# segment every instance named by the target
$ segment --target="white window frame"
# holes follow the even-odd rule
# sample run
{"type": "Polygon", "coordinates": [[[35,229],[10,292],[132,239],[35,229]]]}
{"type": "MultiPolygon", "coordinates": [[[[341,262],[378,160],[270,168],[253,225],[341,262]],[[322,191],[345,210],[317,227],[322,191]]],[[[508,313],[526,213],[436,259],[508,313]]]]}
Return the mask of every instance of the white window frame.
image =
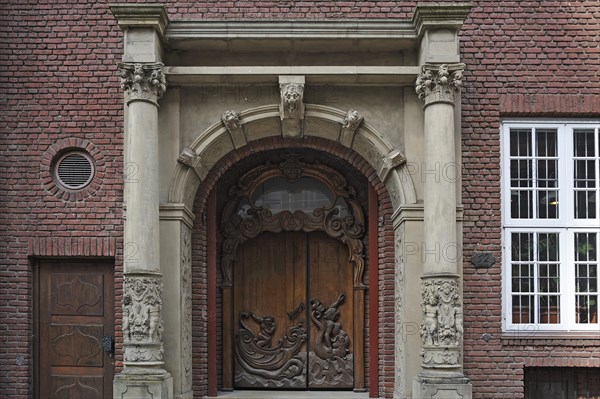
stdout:
{"type": "MultiPolygon", "coordinates": [[[[591,120],[510,119],[501,121],[501,152],[502,242],[503,253],[502,276],[503,309],[502,326],[504,332],[526,333],[543,332],[575,332],[600,333],[600,323],[576,324],[575,305],[575,264],[574,249],[575,233],[582,232],[597,233],[597,253],[600,257],[600,191],[596,198],[596,219],[575,219],[573,189],[574,158],[573,137],[573,129],[596,129],[600,134],[600,120],[591,120]],[[560,323],[556,324],[528,323],[513,323],[512,306],[512,274],[510,246],[512,232],[542,233],[553,232],[559,233],[560,323]],[[512,218],[511,211],[510,148],[510,129],[557,129],[558,165],[558,194],[559,213],[557,219],[522,219],[512,218]]],[[[539,292],[536,290],[530,294],[534,297],[535,315],[539,312],[537,300],[539,292]]],[[[600,159],[596,164],[596,179],[600,179],[600,159]]],[[[600,138],[596,143],[596,154],[600,154],[600,138]]],[[[532,206],[536,207],[536,200],[534,195],[532,206]]],[[[531,174],[535,180],[535,166],[531,174]]],[[[538,287],[535,281],[533,287],[538,287]]],[[[535,146],[534,138],[531,143],[535,146]]]]}

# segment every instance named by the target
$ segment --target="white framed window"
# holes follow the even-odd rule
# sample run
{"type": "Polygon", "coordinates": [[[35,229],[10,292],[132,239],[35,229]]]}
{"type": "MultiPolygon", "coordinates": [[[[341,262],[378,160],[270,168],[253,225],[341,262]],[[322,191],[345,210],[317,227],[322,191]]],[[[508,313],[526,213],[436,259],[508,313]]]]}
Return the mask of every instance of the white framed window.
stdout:
{"type": "Polygon", "coordinates": [[[599,317],[600,263],[599,259],[600,239],[600,121],[558,121],[536,120],[531,121],[509,120],[501,124],[502,217],[503,229],[503,330],[508,331],[600,331],[599,317]]]}

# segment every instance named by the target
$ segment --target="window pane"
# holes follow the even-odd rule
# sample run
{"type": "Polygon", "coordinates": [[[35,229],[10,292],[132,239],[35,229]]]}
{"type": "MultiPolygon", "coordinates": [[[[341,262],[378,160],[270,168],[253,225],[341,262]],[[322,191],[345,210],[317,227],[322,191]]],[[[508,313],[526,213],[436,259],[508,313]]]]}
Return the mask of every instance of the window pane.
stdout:
{"type": "Polygon", "coordinates": [[[252,201],[257,206],[261,206],[270,210],[275,213],[285,210],[293,211],[298,210],[310,212],[317,208],[333,206],[334,197],[333,193],[321,182],[313,178],[303,177],[291,182],[286,178],[276,177],[267,181],[258,188],[253,194],[252,201]]]}
{"type": "Polygon", "coordinates": [[[539,308],[538,319],[540,324],[560,324],[560,297],[556,295],[539,295],[539,308]]]}
{"type": "Polygon", "coordinates": [[[598,284],[599,286],[598,275],[597,248],[597,239],[598,233],[575,233],[575,251],[574,255],[575,261],[575,271],[576,305],[576,322],[583,324],[598,323],[598,284]]]}
{"type": "Polygon", "coordinates": [[[537,156],[542,157],[557,157],[557,130],[553,129],[549,130],[545,130],[537,129],[536,134],[537,156]]]}
{"type": "Polygon", "coordinates": [[[595,144],[594,129],[575,129],[573,134],[574,144],[574,157],[595,157],[595,144]]]}
{"type": "Polygon", "coordinates": [[[510,134],[510,155],[515,156],[524,157],[532,155],[531,146],[531,137],[532,133],[531,129],[511,129],[510,134]]]}
{"type": "Polygon", "coordinates": [[[537,192],[538,218],[541,219],[554,219],[558,218],[558,195],[559,195],[557,190],[541,190],[537,192]]]}
{"type": "Polygon", "coordinates": [[[533,191],[529,190],[511,190],[511,217],[518,219],[528,219],[533,218],[533,191]]]}
{"type": "Polygon", "coordinates": [[[512,261],[533,261],[533,233],[512,233],[511,238],[511,247],[512,261]]]}
{"type": "Polygon", "coordinates": [[[574,188],[594,188],[596,180],[595,171],[595,160],[574,160],[574,188]]]}
{"type": "Polygon", "coordinates": [[[512,159],[511,162],[511,176],[510,174],[511,182],[511,187],[533,187],[532,168],[532,164],[530,160],[524,159],[512,159]]]}
{"type": "Polygon", "coordinates": [[[599,193],[598,187],[599,183],[597,173],[598,164],[600,160],[597,147],[598,138],[595,129],[574,129],[573,134],[573,142],[574,154],[573,167],[574,171],[573,178],[573,186],[575,190],[574,197],[574,213],[576,219],[594,219],[598,217],[597,212],[597,204],[599,193]]]}
{"type": "Polygon", "coordinates": [[[512,303],[513,307],[512,312],[512,323],[534,323],[534,304],[533,299],[535,298],[531,295],[512,295],[512,303]]]}

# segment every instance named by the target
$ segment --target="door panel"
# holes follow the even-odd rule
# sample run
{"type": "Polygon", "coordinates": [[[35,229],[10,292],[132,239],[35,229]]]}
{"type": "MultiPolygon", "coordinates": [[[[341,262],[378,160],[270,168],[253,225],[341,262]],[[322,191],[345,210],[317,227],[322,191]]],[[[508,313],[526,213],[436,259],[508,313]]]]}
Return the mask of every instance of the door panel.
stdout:
{"type": "Polygon", "coordinates": [[[301,233],[287,233],[279,235],[265,233],[245,243],[240,249],[240,258],[234,269],[234,353],[234,383],[237,388],[261,387],[266,388],[306,388],[306,325],[305,312],[296,311],[305,307],[306,287],[306,236],[301,233]]]}
{"type": "Polygon", "coordinates": [[[323,233],[282,232],[277,234],[264,233],[242,245],[234,270],[234,384],[236,388],[285,388],[289,389],[326,388],[348,389],[353,387],[353,354],[351,353],[353,334],[353,273],[346,246],[323,233]]]}
{"type": "Polygon", "coordinates": [[[309,238],[310,266],[309,270],[310,280],[309,288],[310,308],[309,372],[308,384],[309,388],[353,388],[353,356],[351,352],[353,333],[353,284],[352,267],[349,263],[348,248],[335,239],[328,236],[323,233],[312,233],[309,238]]]}
{"type": "Polygon", "coordinates": [[[113,274],[112,264],[88,263],[48,260],[39,262],[36,291],[37,316],[36,345],[39,358],[36,371],[39,383],[37,389],[38,397],[51,398],[111,398],[114,365],[109,352],[104,352],[103,345],[103,337],[113,337],[114,331],[113,308],[113,274]]]}

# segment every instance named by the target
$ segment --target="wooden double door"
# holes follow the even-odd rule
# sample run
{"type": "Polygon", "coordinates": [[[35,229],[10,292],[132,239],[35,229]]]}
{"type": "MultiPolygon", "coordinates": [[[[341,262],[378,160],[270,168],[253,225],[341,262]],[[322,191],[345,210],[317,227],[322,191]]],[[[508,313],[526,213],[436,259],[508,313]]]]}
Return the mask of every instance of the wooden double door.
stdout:
{"type": "Polygon", "coordinates": [[[329,389],[350,389],[354,387],[354,365],[355,355],[352,351],[355,334],[363,334],[353,330],[353,271],[345,245],[321,232],[283,232],[279,233],[263,233],[241,245],[238,261],[234,268],[234,297],[233,301],[234,333],[234,388],[329,389]]]}
{"type": "Polygon", "coordinates": [[[37,398],[99,399],[104,398],[112,398],[112,387],[114,372],[114,362],[113,358],[114,312],[113,265],[109,262],[96,260],[88,262],[57,260],[45,260],[39,262],[35,278],[35,305],[36,309],[35,336],[35,373],[36,377],[35,394],[37,398]]]}

